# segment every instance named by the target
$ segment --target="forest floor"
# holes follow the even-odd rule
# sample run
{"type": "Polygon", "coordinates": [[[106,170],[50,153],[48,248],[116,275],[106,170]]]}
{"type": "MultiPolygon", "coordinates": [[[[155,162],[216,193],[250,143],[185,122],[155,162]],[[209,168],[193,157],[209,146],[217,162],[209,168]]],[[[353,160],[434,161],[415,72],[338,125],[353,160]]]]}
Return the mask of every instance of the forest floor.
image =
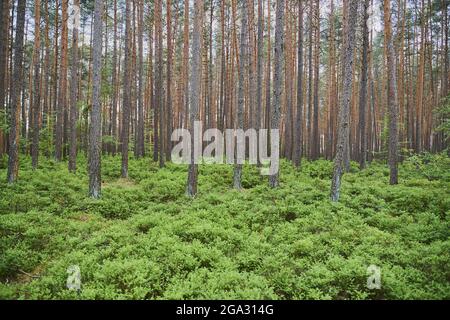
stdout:
{"type": "Polygon", "coordinates": [[[450,159],[445,155],[425,156],[408,158],[400,167],[400,185],[388,186],[389,170],[385,164],[374,163],[362,172],[353,163],[350,173],[344,176],[340,203],[331,203],[328,198],[333,164],[328,161],[304,162],[301,173],[294,170],[288,162],[282,162],[280,188],[272,190],[267,185],[267,178],[260,178],[257,167],[244,166],[243,192],[231,190],[232,166],[200,165],[199,194],[194,200],[185,197],[186,166],[169,164],[162,170],[148,159],[130,160],[129,180],[120,179],[120,157],[103,157],[102,164],[103,187],[101,200],[92,200],[87,195],[86,160],[80,155],[77,174],[68,174],[66,163],[58,163],[42,158],[38,171],[32,172],[29,158],[22,157],[18,183],[12,186],[6,185],[6,158],[0,160],[0,219],[0,299],[380,299],[450,299],[450,159]],[[67,290],[68,268],[73,265],[79,266],[81,274],[81,291],[67,290]],[[368,268],[371,264],[381,268],[381,289],[367,288],[368,268]]]}

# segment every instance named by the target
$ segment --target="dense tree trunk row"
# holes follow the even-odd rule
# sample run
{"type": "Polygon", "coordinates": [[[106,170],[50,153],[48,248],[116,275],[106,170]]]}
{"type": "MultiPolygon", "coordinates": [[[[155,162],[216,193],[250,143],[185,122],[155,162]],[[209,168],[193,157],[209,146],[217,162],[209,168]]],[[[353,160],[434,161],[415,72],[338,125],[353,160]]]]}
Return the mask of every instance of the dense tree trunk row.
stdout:
{"type": "MultiPolygon", "coordinates": [[[[128,178],[129,150],[139,159],[150,153],[161,168],[170,160],[172,130],[178,128],[193,128],[193,121],[200,120],[205,128],[279,129],[281,137],[279,148],[283,156],[300,170],[302,157],[315,161],[321,157],[335,160],[332,199],[338,200],[342,174],[350,168],[350,160],[357,161],[362,170],[374,159],[387,160],[391,171],[390,183],[398,183],[398,162],[409,152],[439,152],[448,148],[448,135],[436,129],[449,117],[437,111],[449,94],[448,1],[417,0],[345,2],[311,0],[291,1],[269,0],[221,0],[197,1],[179,0],[146,2],[142,0],[109,0],[104,7],[98,1],[82,2],[76,0],[34,1],[31,9],[22,1],[3,0],[1,4],[0,25],[0,154],[8,153],[8,182],[17,180],[20,151],[31,155],[33,168],[37,170],[40,156],[53,156],[58,162],[68,158],[69,171],[76,172],[78,151],[84,149],[92,164],[100,170],[101,151],[115,155],[120,150],[122,160],[121,177],[128,178]],[[374,13],[382,23],[372,24],[374,13]],[[374,8],[381,5],[384,9],[378,13],[374,8]]],[[[196,194],[197,166],[189,166],[188,195],[196,194]]],[[[237,190],[242,188],[242,166],[236,164],[232,183],[237,190]]],[[[100,177],[95,175],[90,188],[91,196],[100,196],[100,177]]],[[[278,175],[270,176],[270,185],[275,188],[280,182],[278,175]]]]}

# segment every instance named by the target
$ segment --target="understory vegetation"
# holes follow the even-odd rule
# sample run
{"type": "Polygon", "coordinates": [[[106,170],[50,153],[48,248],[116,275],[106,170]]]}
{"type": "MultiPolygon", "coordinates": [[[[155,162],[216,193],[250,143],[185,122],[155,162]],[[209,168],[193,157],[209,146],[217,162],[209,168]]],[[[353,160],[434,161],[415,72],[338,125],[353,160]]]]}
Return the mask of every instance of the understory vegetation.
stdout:
{"type": "MultiPolygon", "coordinates": [[[[430,155],[408,157],[401,165],[399,186],[389,186],[389,170],[385,164],[375,162],[362,172],[353,163],[349,174],[344,175],[340,203],[332,203],[329,198],[332,163],[324,160],[303,163],[301,171],[297,171],[287,162],[282,162],[280,189],[269,189],[266,178],[259,177],[257,166],[245,166],[242,192],[231,189],[233,166],[221,165],[204,165],[199,168],[199,193],[193,200],[185,196],[186,166],[167,163],[164,169],[146,159],[129,161],[129,180],[120,179],[121,157],[102,157],[102,198],[96,201],[88,197],[86,161],[81,155],[78,159],[79,169],[76,174],[67,174],[66,163],[42,159],[37,171],[31,171],[31,158],[22,158],[18,183],[12,185],[0,180],[0,298],[5,299],[420,299],[450,299],[450,219],[450,159],[446,154],[430,155]],[[78,265],[81,271],[81,290],[77,292],[66,289],[67,270],[70,265],[78,265]],[[367,289],[367,269],[371,264],[381,268],[381,290],[367,289]]],[[[6,176],[6,158],[0,161],[0,176],[6,176]]]]}

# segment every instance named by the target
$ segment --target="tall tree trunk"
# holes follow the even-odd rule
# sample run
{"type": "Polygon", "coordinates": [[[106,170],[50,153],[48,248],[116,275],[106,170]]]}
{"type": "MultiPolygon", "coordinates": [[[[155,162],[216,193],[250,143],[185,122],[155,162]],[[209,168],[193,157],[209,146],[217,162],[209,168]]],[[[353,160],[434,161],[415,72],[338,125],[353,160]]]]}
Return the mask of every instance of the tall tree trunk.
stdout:
{"type": "MultiPolygon", "coordinates": [[[[42,127],[47,129],[49,119],[49,115],[51,108],[51,91],[49,87],[49,83],[51,72],[50,61],[51,51],[50,53],[51,42],[49,36],[50,23],[49,18],[49,0],[45,0],[45,13],[44,11],[45,17],[45,47],[44,70],[44,85],[43,94],[44,92],[42,119],[42,127]]],[[[48,157],[50,155],[48,145],[44,154],[48,157]]]]}
{"type": "MultiPolygon", "coordinates": [[[[244,123],[244,113],[245,91],[245,77],[247,69],[248,59],[248,45],[247,41],[248,37],[248,2],[245,0],[241,2],[241,25],[240,44],[239,67],[238,97],[238,105],[236,123],[237,121],[237,129],[243,129],[244,123]]],[[[242,175],[242,164],[238,164],[240,156],[235,152],[239,149],[238,144],[243,141],[237,141],[234,148],[236,162],[234,167],[233,180],[233,184],[234,188],[238,190],[242,189],[241,177],[242,175]]]]}
{"type": "Polygon", "coordinates": [[[268,13],[267,24],[267,63],[266,74],[265,103],[266,107],[265,124],[265,128],[270,129],[271,111],[271,78],[272,74],[271,57],[272,52],[271,43],[271,0],[267,0],[268,13]]]}
{"type": "Polygon", "coordinates": [[[90,121],[89,140],[89,195],[94,198],[99,198],[101,194],[101,122],[101,103],[100,99],[101,89],[101,69],[102,47],[102,22],[103,0],[95,0],[94,15],[93,54],[93,75],[92,98],[92,106],[90,114],[91,122],[90,121]]]}
{"type": "Polygon", "coordinates": [[[296,114],[295,137],[295,142],[294,165],[299,169],[301,164],[303,137],[302,133],[303,131],[302,119],[303,111],[303,15],[305,6],[304,4],[304,0],[298,0],[299,12],[298,38],[297,67],[297,110],[296,114]]]}
{"type": "Polygon", "coordinates": [[[390,0],[384,0],[384,12],[385,34],[385,43],[387,50],[387,62],[389,83],[388,90],[388,101],[389,123],[389,149],[388,147],[389,154],[388,159],[390,170],[390,185],[398,184],[398,117],[397,94],[397,86],[396,63],[394,47],[391,28],[391,17],[390,0]]]}
{"type": "Polygon", "coordinates": [[[422,152],[423,143],[422,140],[423,109],[424,80],[425,68],[425,11],[424,0],[422,0],[422,4],[421,11],[422,9],[421,20],[420,50],[419,54],[420,58],[419,65],[417,85],[416,94],[416,130],[415,135],[416,139],[415,144],[417,154],[418,153],[422,152]]]}
{"type": "Polygon", "coordinates": [[[117,137],[117,115],[118,93],[118,86],[117,57],[117,0],[114,0],[114,22],[113,46],[112,69],[112,104],[111,109],[112,107],[111,124],[111,133],[113,140],[111,154],[115,156],[117,149],[117,145],[116,141],[117,137]]]}
{"type": "Polygon", "coordinates": [[[76,171],[77,143],[77,126],[78,110],[77,106],[78,98],[77,100],[78,86],[78,38],[80,15],[80,0],[74,0],[73,25],[72,48],[71,82],[70,103],[70,129],[69,152],[69,161],[68,168],[71,173],[76,171]]]}
{"type": "Polygon", "coordinates": [[[332,159],[334,155],[334,150],[336,142],[336,115],[338,111],[338,106],[337,97],[336,60],[335,30],[335,21],[334,0],[331,1],[330,22],[330,32],[329,67],[329,80],[328,103],[329,120],[328,127],[327,159],[332,159]]]}
{"type": "Polygon", "coordinates": [[[263,22],[264,16],[264,8],[262,0],[258,0],[258,11],[257,34],[257,84],[256,105],[257,109],[256,114],[256,130],[261,129],[262,113],[262,96],[263,74],[263,68],[264,64],[263,60],[264,40],[264,20],[263,22]]]}
{"type": "Polygon", "coordinates": [[[189,109],[189,0],[184,0],[184,15],[183,38],[183,88],[184,92],[183,99],[183,111],[184,127],[187,127],[189,116],[188,117],[189,109]]]}
{"type": "Polygon", "coordinates": [[[315,37],[314,70],[314,99],[313,122],[312,142],[311,147],[312,150],[311,155],[311,159],[316,160],[319,158],[320,152],[319,121],[319,77],[320,55],[320,11],[319,0],[316,0],[315,3],[314,17],[315,27],[315,37]]]}
{"type": "Polygon", "coordinates": [[[170,160],[171,151],[172,147],[171,141],[172,127],[172,89],[172,67],[173,63],[172,28],[172,17],[171,0],[167,0],[167,86],[166,93],[167,91],[166,100],[166,113],[167,117],[166,130],[166,160],[170,160]]]}
{"type": "Polygon", "coordinates": [[[288,1],[285,10],[285,18],[289,23],[285,23],[286,31],[285,68],[285,104],[284,138],[284,157],[289,160],[292,160],[293,136],[293,82],[293,78],[294,68],[292,62],[293,51],[291,22],[292,18],[290,12],[290,6],[288,1]]]}
{"type": "MultiPolygon", "coordinates": [[[[138,45],[139,55],[138,78],[138,84],[139,84],[137,92],[138,98],[138,116],[137,133],[136,156],[137,158],[144,157],[145,153],[144,146],[145,141],[144,136],[144,117],[143,94],[143,87],[144,83],[143,78],[144,69],[143,58],[144,60],[143,53],[144,48],[143,43],[143,35],[144,15],[143,13],[144,9],[144,5],[143,0],[138,0],[139,4],[138,13],[139,16],[138,21],[138,45]]],[[[170,8],[170,0],[168,2],[168,8],[170,8]]]]}
{"type": "Polygon", "coordinates": [[[155,21],[156,43],[155,53],[156,55],[156,76],[155,101],[156,105],[155,106],[158,110],[158,115],[156,118],[158,122],[159,140],[158,144],[159,146],[159,165],[161,168],[164,167],[164,114],[163,106],[164,104],[163,97],[163,45],[162,22],[162,0],[157,0],[155,3],[155,21]]]}
{"type": "Polygon", "coordinates": [[[34,45],[33,59],[34,69],[34,80],[32,108],[33,119],[32,132],[32,147],[31,145],[32,164],[33,170],[37,168],[38,163],[39,149],[39,130],[41,90],[40,85],[40,81],[41,77],[40,72],[40,14],[41,4],[40,0],[35,0],[35,12],[34,45]]]}
{"type": "MultiPolygon", "coordinates": [[[[271,129],[279,130],[279,125],[281,113],[281,100],[283,80],[283,74],[284,44],[284,14],[285,0],[277,0],[276,13],[275,38],[274,69],[274,96],[272,112],[271,129]]],[[[271,188],[275,188],[279,186],[279,171],[277,173],[269,176],[269,185],[271,188]]]]}
{"type": "Polygon", "coordinates": [[[198,113],[200,105],[201,83],[201,37],[203,33],[203,17],[204,13],[203,8],[203,0],[195,0],[194,9],[194,24],[191,53],[191,61],[190,70],[191,70],[189,103],[190,117],[191,143],[191,156],[188,175],[186,192],[188,196],[193,197],[197,194],[198,166],[195,162],[195,155],[194,148],[195,138],[193,132],[194,126],[194,122],[198,121],[199,117],[198,113]]]}
{"type": "Polygon", "coordinates": [[[364,169],[366,167],[367,151],[366,117],[367,95],[368,62],[369,33],[368,26],[370,0],[364,0],[362,25],[363,45],[362,59],[361,66],[361,79],[359,99],[359,139],[360,143],[359,147],[360,155],[360,169],[364,169]]]}
{"type": "Polygon", "coordinates": [[[313,121],[312,117],[313,109],[313,44],[314,22],[314,12],[313,14],[314,2],[316,0],[309,0],[309,38],[308,67],[308,110],[307,114],[308,114],[307,124],[308,140],[307,139],[308,152],[307,153],[308,159],[311,159],[312,153],[313,152],[312,147],[313,143],[312,130],[313,121]]]}
{"type": "Polygon", "coordinates": [[[331,201],[338,201],[340,196],[340,191],[341,181],[344,170],[344,159],[345,145],[348,144],[349,136],[349,127],[350,103],[352,92],[354,55],[356,20],[357,20],[358,0],[345,0],[344,5],[349,5],[344,16],[344,33],[343,68],[343,89],[338,118],[338,138],[336,150],[336,155],[334,161],[334,165],[331,189],[331,201]]]}
{"type": "Polygon", "coordinates": [[[10,127],[9,136],[9,153],[7,177],[7,181],[11,184],[15,182],[18,176],[19,156],[19,132],[20,126],[19,122],[20,112],[20,94],[23,84],[23,56],[24,34],[25,16],[26,0],[18,0],[17,8],[16,29],[16,33],[14,45],[14,62],[13,79],[11,89],[10,127]]]}
{"type": "MultiPolygon", "coordinates": [[[[7,86],[6,75],[8,68],[7,58],[8,56],[8,33],[10,6],[10,0],[2,0],[0,3],[0,10],[1,8],[0,17],[0,68],[1,72],[0,79],[0,112],[7,114],[5,104],[6,100],[7,86]]],[[[5,133],[0,128],[0,156],[4,153],[5,149],[5,133]]]]}
{"type": "Polygon", "coordinates": [[[213,33],[214,11],[214,0],[210,0],[210,8],[209,35],[209,47],[208,70],[208,91],[207,102],[206,123],[206,128],[208,129],[212,127],[213,121],[212,117],[213,107],[213,80],[214,82],[213,73],[213,33]]]}
{"type": "Polygon", "coordinates": [[[54,54],[53,69],[52,80],[53,90],[52,94],[53,104],[52,108],[51,117],[53,128],[52,136],[51,137],[52,141],[55,145],[55,152],[54,156],[56,157],[56,144],[58,143],[56,138],[57,126],[60,122],[57,122],[58,114],[58,76],[60,68],[59,67],[59,53],[60,45],[58,44],[59,30],[59,6],[60,0],[55,0],[54,25],[55,25],[54,38],[54,54]]]}
{"type": "Polygon", "coordinates": [[[122,158],[121,174],[122,178],[128,178],[128,153],[129,137],[130,115],[131,103],[130,99],[131,91],[131,62],[132,56],[131,49],[131,35],[131,17],[130,2],[126,0],[126,6],[125,17],[126,21],[125,32],[125,57],[124,62],[123,85],[123,104],[121,136],[122,158]]]}
{"type": "Polygon", "coordinates": [[[221,15],[220,19],[221,27],[221,56],[220,79],[220,90],[219,103],[219,107],[218,130],[224,130],[225,116],[225,94],[226,68],[226,57],[225,50],[226,52],[225,43],[225,12],[226,0],[221,0],[221,15]]]}
{"type": "Polygon", "coordinates": [[[61,27],[62,25],[61,34],[61,62],[60,66],[59,89],[57,106],[56,113],[55,147],[55,157],[57,161],[61,161],[63,156],[63,145],[64,127],[63,129],[64,121],[64,116],[66,112],[66,105],[67,101],[66,97],[67,87],[67,63],[68,41],[68,0],[62,0],[62,16],[61,27]]]}

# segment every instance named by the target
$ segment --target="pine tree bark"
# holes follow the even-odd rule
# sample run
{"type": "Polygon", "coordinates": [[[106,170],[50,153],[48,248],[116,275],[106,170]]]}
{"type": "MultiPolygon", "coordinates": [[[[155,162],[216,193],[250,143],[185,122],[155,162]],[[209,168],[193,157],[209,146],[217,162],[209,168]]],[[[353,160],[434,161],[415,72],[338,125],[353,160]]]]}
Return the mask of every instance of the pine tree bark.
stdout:
{"type": "Polygon", "coordinates": [[[311,157],[312,160],[318,160],[320,153],[320,147],[319,124],[319,80],[320,52],[320,11],[319,0],[315,0],[314,21],[315,40],[314,57],[314,99],[313,122],[312,139],[311,150],[312,148],[311,157]]]}
{"type": "Polygon", "coordinates": [[[359,99],[359,139],[360,143],[359,147],[360,159],[360,169],[364,169],[366,167],[367,151],[366,117],[367,95],[368,62],[369,33],[368,26],[370,0],[364,0],[363,10],[362,29],[363,43],[362,45],[363,47],[361,67],[361,79],[359,99]]]}
{"type": "MultiPolygon", "coordinates": [[[[240,43],[239,66],[238,96],[237,116],[236,121],[237,125],[237,129],[243,129],[244,125],[244,114],[245,92],[245,75],[247,74],[248,56],[248,45],[247,41],[248,37],[248,2],[244,0],[241,3],[241,26],[240,43]]],[[[240,190],[242,189],[242,184],[241,180],[242,176],[242,164],[238,163],[238,158],[237,152],[239,140],[235,145],[235,161],[233,177],[233,185],[235,189],[240,190]]]]}
{"type": "MultiPolygon", "coordinates": [[[[283,72],[284,46],[284,14],[285,0],[277,0],[276,5],[276,15],[274,59],[274,87],[273,94],[274,98],[273,103],[271,125],[271,129],[279,130],[279,125],[281,113],[281,100],[283,80],[283,72]]],[[[269,185],[271,188],[275,188],[279,186],[279,172],[269,176],[269,185]]]]}
{"type": "Polygon", "coordinates": [[[156,0],[155,3],[155,21],[156,43],[155,53],[156,55],[156,76],[155,99],[155,106],[158,110],[157,120],[158,126],[159,139],[158,143],[159,164],[160,168],[164,167],[164,125],[164,112],[163,89],[163,43],[162,20],[162,0],[156,0]]]}
{"type": "Polygon", "coordinates": [[[297,64],[297,109],[296,113],[295,136],[295,145],[294,160],[294,164],[296,168],[300,168],[301,164],[302,151],[303,141],[303,99],[303,22],[304,4],[304,0],[298,0],[299,11],[298,34],[298,41],[297,64]]]}
{"type": "MultiPolygon", "coordinates": [[[[138,88],[137,92],[138,98],[138,111],[137,136],[136,153],[136,157],[139,158],[144,157],[145,153],[144,142],[144,118],[143,95],[143,87],[144,83],[143,79],[144,67],[143,58],[144,60],[143,53],[144,48],[143,43],[143,35],[144,15],[143,13],[144,9],[144,5],[143,0],[138,0],[139,9],[138,12],[139,17],[138,20],[138,46],[139,54],[138,77],[138,88]]],[[[168,8],[170,8],[170,0],[168,2],[168,8]]]]}
{"type": "MultiPolygon", "coordinates": [[[[43,100],[42,125],[43,128],[47,128],[49,119],[49,115],[51,108],[51,91],[49,86],[49,82],[51,74],[50,60],[51,52],[50,53],[51,42],[49,36],[50,25],[49,16],[49,0],[45,0],[44,12],[45,16],[45,49],[44,68],[43,73],[44,71],[44,86],[43,91],[44,95],[43,100]]],[[[45,156],[49,157],[48,145],[45,149],[45,156]]]]}
{"type": "Polygon", "coordinates": [[[67,100],[66,101],[67,85],[67,63],[68,41],[68,0],[62,0],[62,16],[61,27],[62,25],[61,34],[61,59],[59,81],[59,86],[58,99],[56,113],[55,143],[55,157],[57,161],[61,161],[63,157],[64,123],[64,118],[66,110],[66,106],[67,100]]]}
{"type": "Polygon", "coordinates": [[[111,109],[112,107],[111,124],[111,133],[113,140],[111,151],[113,157],[116,153],[117,149],[116,138],[117,140],[117,115],[118,93],[118,86],[117,57],[117,0],[114,0],[114,11],[113,42],[112,70],[112,104],[111,109]]]}
{"type": "Polygon", "coordinates": [[[420,43],[420,50],[419,54],[420,58],[419,62],[416,95],[416,119],[415,142],[415,150],[418,154],[422,152],[423,144],[422,136],[423,114],[424,87],[425,65],[425,11],[424,0],[422,0],[421,11],[422,12],[420,30],[421,28],[420,43]]]}
{"type": "MultiPolygon", "coordinates": [[[[0,10],[1,8],[0,17],[0,110],[7,114],[5,104],[6,100],[7,86],[6,75],[8,67],[7,68],[8,48],[8,32],[9,20],[10,4],[10,0],[2,0],[0,3],[0,10]]],[[[4,153],[5,149],[5,133],[0,128],[0,156],[4,153]]]]}
{"type": "Polygon", "coordinates": [[[314,22],[314,16],[313,12],[314,6],[314,0],[309,0],[309,41],[308,48],[309,46],[308,53],[308,107],[307,132],[308,136],[307,145],[308,149],[307,156],[309,160],[311,160],[313,151],[312,144],[313,146],[313,138],[312,134],[313,118],[312,119],[313,111],[313,71],[314,73],[313,66],[313,44],[314,22]]]}
{"type": "Polygon", "coordinates": [[[92,106],[90,114],[91,122],[90,121],[89,140],[89,195],[93,198],[99,198],[101,194],[101,122],[101,103],[100,99],[101,89],[101,69],[102,47],[102,24],[103,0],[95,0],[94,14],[93,45],[93,74],[92,97],[92,106]]]}
{"type": "Polygon", "coordinates": [[[268,13],[267,34],[267,61],[266,76],[265,99],[265,113],[266,111],[265,120],[265,128],[269,129],[271,124],[270,125],[271,115],[271,82],[272,72],[271,55],[272,51],[271,42],[271,0],[267,0],[268,13]]]}
{"type": "Polygon", "coordinates": [[[388,159],[390,170],[390,184],[393,185],[398,184],[398,121],[397,88],[396,60],[391,28],[391,17],[390,0],[384,0],[384,6],[385,40],[387,51],[387,63],[389,83],[388,90],[388,101],[389,123],[389,138],[388,159]]]}
{"type": "Polygon", "coordinates": [[[264,16],[263,5],[262,0],[258,0],[258,11],[257,34],[257,84],[256,105],[257,109],[256,114],[256,120],[255,129],[257,130],[261,129],[262,117],[262,97],[263,75],[263,69],[264,61],[263,63],[264,45],[264,16]]]}
{"type": "Polygon", "coordinates": [[[171,142],[172,126],[172,75],[173,61],[172,28],[172,4],[171,0],[167,0],[167,63],[167,73],[166,106],[166,113],[167,117],[166,130],[166,150],[165,152],[166,160],[170,160],[172,146],[171,142]]]}
{"type": "Polygon", "coordinates": [[[334,161],[334,165],[331,189],[331,200],[337,202],[340,196],[340,189],[342,176],[344,172],[344,153],[349,140],[349,127],[350,103],[352,92],[354,55],[356,20],[357,20],[358,0],[345,0],[344,5],[348,5],[344,18],[344,33],[343,68],[343,91],[342,93],[338,118],[338,138],[336,150],[336,155],[334,161]]]}
{"type": "Polygon", "coordinates": [[[33,62],[34,74],[33,89],[32,112],[33,116],[32,127],[32,143],[31,147],[32,165],[33,170],[37,169],[38,164],[39,150],[39,136],[40,114],[40,108],[41,92],[40,81],[41,77],[40,72],[40,14],[41,4],[40,0],[35,0],[35,6],[34,11],[35,17],[34,40],[33,62]]]}
{"type": "Polygon", "coordinates": [[[16,34],[14,44],[14,62],[13,77],[14,81],[11,81],[11,96],[10,119],[9,142],[9,152],[7,178],[8,183],[11,184],[15,182],[18,178],[19,152],[20,125],[19,121],[20,117],[20,95],[23,84],[23,58],[24,36],[25,14],[26,0],[18,0],[17,8],[16,29],[16,34]]]}
{"type": "Polygon", "coordinates": [[[204,13],[203,6],[203,0],[195,0],[194,10],[193,32],[191,54],[191,62],[190,69],[191,71],[189,100],[191,140],[191,157],[188,175],[186,192],[188,196],[193,197],[197,194],[198,172],[198,165],[194,163],[195,158],[194,147],[193,149],[195,138],[193,132],[194,122],[198,121],[199,117],[198,113],[200,106],[201,80],[201,37],[203,33],[203,17],[204,13]]]}
{"type": "Polygon", "coordinates": [[[69,149],[69,161],[68,168],[70,172],[76,172],[77,143],[77,126],[78,110],[77,106],[78,98],[77,100],[78,86],[78,40],[80,13],[80,0],[74,0],[73,26],[72,43],[72,59],[71,72],[70,113],[69,118],[70,126],[69,149]]]}
{"type": "Polygon", "coordinates": [[[128,178],[128,153],[129,139],[130,117],[131,101],[130,97],[131,93],[131,62],[132,57],[131,48],[132,35],[131,24],[131,17],[130,2],[126,0],[125,18],[126,22],[125,29],[125,54],[124,61],[123,84],[123,104],[122,120],[121,137],[122,157],[121,174],[122,178],[128,178]]]}

